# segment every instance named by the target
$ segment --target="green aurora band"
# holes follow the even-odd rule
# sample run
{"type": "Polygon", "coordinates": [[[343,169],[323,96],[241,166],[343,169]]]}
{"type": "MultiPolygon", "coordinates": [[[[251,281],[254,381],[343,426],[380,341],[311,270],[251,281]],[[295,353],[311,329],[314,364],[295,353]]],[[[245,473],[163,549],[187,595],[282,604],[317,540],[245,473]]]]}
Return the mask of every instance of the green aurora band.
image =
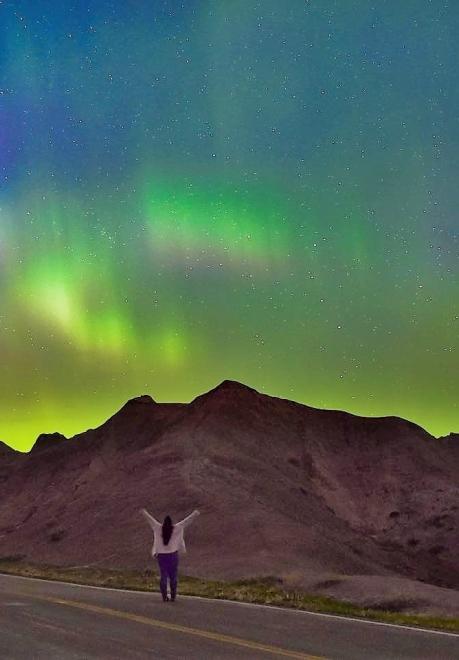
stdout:
{"type": "Polygon", "coordinates": [[[330,0],[314,8],[293,0],[288,10],[273,1],[247,3],[190,2],[187,10],[171,0],[170,13],[146,4],[135,16],[109,2],[77,4],[69,15],[57,7],[42,14],[28,1],[20,14],[4,6],[0,149],[4,185],[0,191],[0,441],[28,451],[39,433],[58,431],[70,436],[101,423],[131,397],[147,392],[157,401],[188,401],[229,377],[271,395],[368,416],[398,415],[416,422],[437,436],[459,430],[458,390],[459,299],[456,180],[459,130],[446,111],[457,92],[454,27],[459,22],[458,9],[436,10],[422,0],[415,29],[405,8],[376,8],[362,1],[340,9],[330,0]],[[421,77],[419,57],[426,70],[437,72],[435,81],[421,77]]]}

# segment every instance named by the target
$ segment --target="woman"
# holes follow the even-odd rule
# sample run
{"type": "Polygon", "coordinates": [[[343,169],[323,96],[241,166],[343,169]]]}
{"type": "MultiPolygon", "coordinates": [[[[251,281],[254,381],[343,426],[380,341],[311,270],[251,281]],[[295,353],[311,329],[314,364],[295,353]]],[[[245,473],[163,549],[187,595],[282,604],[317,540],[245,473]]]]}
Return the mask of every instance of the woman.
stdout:
{"type": "Polygon", "coordinates": [[[168,602],[167,591],[167,579],[169,576],[171,597],[171,601],[175,601],[176,597],[177,583],[178,559],[178,551],[179,549],[186,553],[186,548],[183,534],[185,529],[199,513],[197,509],[184,519],[174,525],[169,515],[165,517],[162,525],[144,509],[141,510],[154,532],[154,542],[152,550],[152,556],[157,556],[161,576],[160,581],[160,588],[163,600],[168,602]]]}

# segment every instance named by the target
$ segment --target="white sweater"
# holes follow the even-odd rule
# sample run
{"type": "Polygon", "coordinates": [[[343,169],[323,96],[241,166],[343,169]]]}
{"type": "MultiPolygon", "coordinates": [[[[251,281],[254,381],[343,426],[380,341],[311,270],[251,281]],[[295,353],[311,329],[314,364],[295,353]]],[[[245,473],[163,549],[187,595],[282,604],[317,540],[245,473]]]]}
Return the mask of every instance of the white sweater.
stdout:
{"type": "Polygon", "coordinates": [[[161,532],[162,530],[162,524],[159,522],[144,509],[142,509],[142,513],[143,513],[154,532],[154,543],[152,549],[152,556],[158,553],[171,553],[180,549],[186,554],[186,548],[183,534],[185,529],[199,513],[199,510],[194,510],[191,514],[181,521],[174,524],[172,534],[167,545],[164,545],[161,532]]]}

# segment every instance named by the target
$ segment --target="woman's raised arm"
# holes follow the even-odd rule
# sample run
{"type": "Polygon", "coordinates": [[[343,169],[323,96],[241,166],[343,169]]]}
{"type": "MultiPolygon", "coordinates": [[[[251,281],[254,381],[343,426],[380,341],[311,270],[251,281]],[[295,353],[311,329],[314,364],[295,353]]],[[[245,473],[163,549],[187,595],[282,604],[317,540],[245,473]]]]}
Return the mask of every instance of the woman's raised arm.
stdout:
{"type": "Polygon", "coordinates": [[[191,523],[194,518],[200,514],[199,510],[195,509],[191,514],[178,523],[176,524],[179,524],[185,527],[190,523],[191,523]]]}
{"type": "Polygon", "coordinates": [[[155,527],[161,527],[161,523],[160,523],[143,508],[142,507],[141,511],[145,517],[152,528],[155,529],[155,527]]]}

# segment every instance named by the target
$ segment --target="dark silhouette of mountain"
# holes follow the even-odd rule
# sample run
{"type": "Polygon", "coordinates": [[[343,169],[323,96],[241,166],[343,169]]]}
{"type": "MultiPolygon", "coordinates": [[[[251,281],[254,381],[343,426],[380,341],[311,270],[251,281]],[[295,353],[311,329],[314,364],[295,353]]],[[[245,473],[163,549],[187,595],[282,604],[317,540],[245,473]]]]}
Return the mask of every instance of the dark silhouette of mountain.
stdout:
{"type": "Polygon", "coordinates": [[[1,441],[0,442],[0,455],[9,455],[14,453],[15,451],[14,449],[5,443],[1,441]]]}
{"type": "Polygon", "coordinates": [[[30,560],[65,565],[88,564],[144,568],[151,564],[151,533],[138,510],[144,506],[160,519],[169,513],[175,521],[197,507],[202,515],[188,533],[188,554],[181,559],[185,573],[218,579],[271,575],[312,587],[349,584],[368,576],[365,589],[381,590],[383,584],[415,584],[419,592],[421,581],[450,589],[459,589],[459,483],[459,439],[457,433],[437,439],[415,424],[397,417],[365,418],[342,411],[317,409],[285,399],[268,396],[236,381],[227,380],[188,403],[157,403],[147,394],[130,400],[104,424],[68,439],[58,433],[41,435],[29,454],[18,453],[0,443],[0,556],[21,555],[30,560]]]}
{"type": "Polygon", "coordinates": [[[68,440],[65,436],[57,432],[52,433],[41,434],[37,439],[31,450],[34,454],[45,449],[56,446],[56,444],[68,440]]]}

